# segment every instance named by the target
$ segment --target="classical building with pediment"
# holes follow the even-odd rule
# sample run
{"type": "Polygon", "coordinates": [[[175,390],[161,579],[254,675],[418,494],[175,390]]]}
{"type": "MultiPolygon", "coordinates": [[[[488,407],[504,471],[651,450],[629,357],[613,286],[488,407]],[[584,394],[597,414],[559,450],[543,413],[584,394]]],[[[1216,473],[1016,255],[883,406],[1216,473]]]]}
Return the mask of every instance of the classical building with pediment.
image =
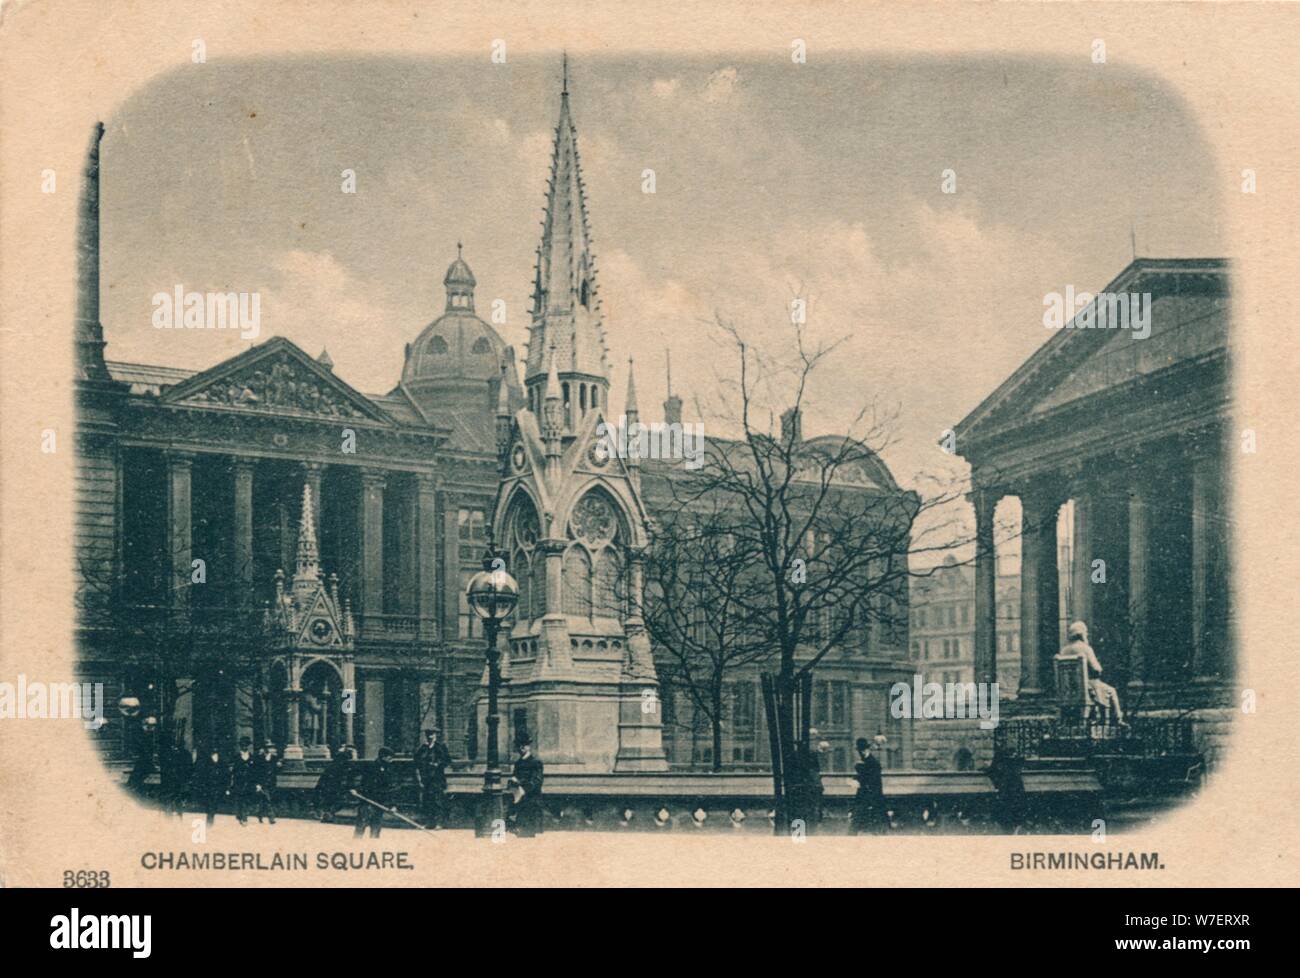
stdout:
{"type": "Polygon", "coordinates": [[[1069,622],[1084,620],[1106,682],[1117,688],[1135,729],[1124,750],[1201,756],[1212,760],[1222,746],[1235,702],[1236,653],[1232,561],[1231,458],[1250,447],[1251,432],[1237,432],[1232,424],[1230,266],[1224,259],[1135,259],[956,427],[956,451],[970,463],[980,550],[975,569],[975,679],[995,681],[1005,621],[997,613],[993,510],[1004,497],[1018,496],[1022,513],[1017,697],[1004,711],[1021,718],[1055,716],[1059,708],[1055,664],[1069,622]],[[1146,329],[1121,328],[1098,305],[1139,295],[1150,316],[1146,329]]]}
{"type": "MultiPolygon", "coordinates": [[[[468,607],[464,590],[491,537],[520,583],[520,604],[503,634],[502,750],[528,731],[549,773],[645,773],[713,765],[712,740],[659,683],[656,656],[639,615],[640,557],[654,505],[651,487],[673,461],[612,458],[596,450],[598,425],[609,413],[610,366],[567,81],[562,92],[536,269],[529,343],[524,361],[475,310],[476,278],[460,249],[445,274],[446,308],[406,346],[397,384],[384,394],[362,393],[337,374],[326,351],[313,355],[283,337],[272,338],[203,371],[118,361],[107,355],[98,299],[98,181],[101,129],[92,142],[82,208],[80,302],[77,322],[80,626],[83,671],[106,684],[110,702],[129,693],[193,747],[229,746],[245,735],[281,746],[287,759],[310,762],[351,741],[367,759],[386,746],[409,752],[427,727],[438,727],[461,769],[485,758],[483,625],[468,607]]],[[[832,743],[827,768],[851,771],[852,737],[896,730],[887,708],[888,684],[907,675],[905,628],[898,640],[842,650],[819,666],[813,703],[820,735],[832,743]]],[[[756,667],[730,684],[725,766],[762,771],[768,755],[756,667]]],[[[130,757],[137,729],[114,720],[97,735],[106,754],[130,757]]],[[[852,491],[899,493],[884,464],[873,459],[852,491]]],[[[908,733],[898,730],[886,762],[903,765],[908,733]]],[[[681,399],[670,395],[664,419],[681,422],[681,399]]],[[[638,416],[630,368],[628,398],[618,414],[638,416]]]]}

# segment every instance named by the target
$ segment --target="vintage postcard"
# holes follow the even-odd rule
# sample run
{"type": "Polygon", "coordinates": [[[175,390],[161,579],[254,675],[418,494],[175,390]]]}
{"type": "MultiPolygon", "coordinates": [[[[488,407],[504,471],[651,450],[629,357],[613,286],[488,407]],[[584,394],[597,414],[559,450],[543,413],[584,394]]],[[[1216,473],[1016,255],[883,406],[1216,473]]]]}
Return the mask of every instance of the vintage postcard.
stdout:
{"type": "Polygon", "coordinates": [[[0,6],[0,287],[4,439],[0,454],[0,884],[43,887],[916,885],[1147,886],[1295,885],[1295,683],[1285,618],[1296,570],[1295,343],[1289,323],[1296,235],[1296,7],[1251,5],[367,3],[5,3],[0,6]]]}

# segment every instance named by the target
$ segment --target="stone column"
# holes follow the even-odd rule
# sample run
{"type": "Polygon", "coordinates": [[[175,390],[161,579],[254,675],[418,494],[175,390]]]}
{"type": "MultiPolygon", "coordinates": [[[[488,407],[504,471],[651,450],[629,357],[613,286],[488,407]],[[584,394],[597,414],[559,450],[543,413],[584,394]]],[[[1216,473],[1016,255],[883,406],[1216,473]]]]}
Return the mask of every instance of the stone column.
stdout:
{"type": "Polygon", "coordinates": [[[383,553],[383,516],[386,475],[382,470],[362,469],[359,522],[360,528],[360,599],[363,628],[375,625],[371,616],[382,615],[384,578],[383,553]]]}
{"type": "Polygon", "coordinates": [[[1049,692],[1055,686],[1051,674],[1051,658],[1057,652],[1058,620],[1058,577],[1056,567],[1056,525],[1059,503],[1039,490],[1022,494],[1022,535],[1020,635],[1021,649],[1021,696],[1030,696],[1049,692]]]}
{"type": "Polygon", "coordinates": [[[237,603],[243,607],[251,603],[254,583],[253,552],[253,482],[256,464],[252,459],[236,458],[233,464],[234,514],[234,539],[233,544],[234,576],[238,590],[237,603]]]}
{"type": "Polygon", "coordinates": [[[1192,677],[1207,678],[1217,676],[1220,668],[1216,623],[1208,619],[1208,592],[1212,562],[1212,515],[1215,509],[1215,474],[1212,460],[1199,456],[1191,461],[1191,591],[1191,651],[1192,677]]]}
{"type": "Polygon", "coordinates": [[[1147,677],[1150,591],[1148,584],[1149,508],[1146,487],[1138,485],[1129,489],[1128,516],[1128,608],[1130,685],[1139,685],[1147,677]]]}
{"type": "Polygon", "coordinates": [[[1097,514],[1095,503],[1086,490],[1082,490],[1074,497],[1070,578],[1071,584],[1071,606],[1069,612],[1071,620],[1081,620],[1088,624],[1091,634],[1100,631],[1092,620],[1093,612],[1091,566],[1095,535],[1091,524],[1097,514]]]}
{"type": "Polygon", "coordinates": [[[402,491],[397,501],[397,513],[399,520],[397,569],[398,579],[397,595],[399,612],[404,615],[419,615],[419,547],[417,487],[412,479],[403,476],[402,491]]]}
{"type": "Polygon", "coordinates": [[[359,695],[356,686],[355,664],[349,660],[343,663],[343,700],[340,706],[342,710],[343,722],[343,743],[354,745],[354,719],[359,695]]]}
{"type": "Polygon", "coordinates": [[[300,708],[299,699],[301,695],[300,666],[296,656],[290,656],[286,664],[286,687],[284,691],[285,702],[286,740],[283,755],[286,762],[299,763],[303,758],[300,727],[300,708]]]}
{"type": "Polygon", "coordinates": [[[283,753],[285,761],[301,761],[304,756],[300,738],[299,699],[301,691],[296,689],[285,691],[286,724],[286,742],[283,753]]]}
{"type": "Polygon", "coordinates": [[[458,513],[458,503],[444,494],[442,498],[443,552],[443,636],[446,641],[455,641],[459,635],[460,593],[460,575],[458,513]]]}
{"type": "Polygon", "coordinates": [[[194,453],[181,451],[168,451],[167,455],[168,475],[168,503],[166,537],[171,567],[171,584],[169,605],[175,618],[184,621],[188,619],[192,566],[192,469],[194,453]]]}
{"type": "Polygon", "coordinates": [[[534,678],[544,676],[551,678],[569,674],[573,667],[573,662],[566,617],[563,610],[563,556],[568,543],[562,539],[546,539],[539,542],[539,548],[545,556],[546,566],[546,609],[543,617],[541,637],[542,651],[534,668],[534,678]]]}
{"type": "Polygon", "coordinates": [[[417,584],[417,604],[416,613],[419,617],[420,636],[432,639],[437,636],[437,515],[435,481],[433,474],[421,473],[416,476],[415,508],[416,512],[417,584]]]}
{"type": "Polygon", "coordinates": [[[973,497],[976,518],[974,678],[977,683],[993,683],[997,679],[996,656],[997,627],[996,620],[997,605],[996,596],[996,555],[994,529],[994,514],[1000,495],[992,490],[978,490],[973,497]]]}

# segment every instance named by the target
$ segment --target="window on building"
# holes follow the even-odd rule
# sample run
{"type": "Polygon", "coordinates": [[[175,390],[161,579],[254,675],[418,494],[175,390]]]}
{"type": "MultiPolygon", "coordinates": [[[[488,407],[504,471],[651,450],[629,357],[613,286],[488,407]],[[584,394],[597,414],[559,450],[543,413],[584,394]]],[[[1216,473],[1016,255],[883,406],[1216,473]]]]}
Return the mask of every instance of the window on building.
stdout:
{"type": "Polygon", "coordinates": [[[486,513],[480,509],[460,508],[458,512],[459,559],[463,563],[473,563],[477,566],[482,557],[484,546],[486,542],[486,513]]]}
{"type": "Polygon", "coordinates": [[[969,623],[969,616],[970,610],[968,605],[963,604],[961,607],[961,622],[964,626],[969,623]]]}
{"type": "Polygon", "coordinates": [[[830,722],[832,727],[840,728],[845,726],[847,722],[849,687],[849,683],[842,681],[832,681],[831,686],[831,711],[830,722]]]}
{"type": "Polygon", "coordinates": [[[732,690],[732,719],[734,729],[738,731],[752,731],[756,722],[756,706],[757,700],[754,683],[737,683],[732,690]]]}

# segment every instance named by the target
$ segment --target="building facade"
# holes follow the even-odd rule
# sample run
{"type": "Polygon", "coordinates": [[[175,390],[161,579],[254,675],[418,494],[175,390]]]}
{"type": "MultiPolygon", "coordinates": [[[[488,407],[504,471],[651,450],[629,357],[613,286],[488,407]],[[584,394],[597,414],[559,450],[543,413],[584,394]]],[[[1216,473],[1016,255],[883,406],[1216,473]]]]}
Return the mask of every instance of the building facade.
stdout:
{"type": "MultiPolygon", "coordinates": [[[[678,736],[672,695],[660,692],[656,656],[642,623],[639,557],[655,507],[654,473],[593,451],[597,427],[609,410],[610,367],[567,79],[563,87],[533,291],[529,344],[523,362],[474,308],[477,280],[459,248],[444,277],[446,307],[404,349],[397,385],[385,393],[361,393],[336,374],[324,348],[316,355],[277,337],[202,371],[112,360],[98,314],[98,204],[101,128],[91,142],[81,214],[77,337],[79,634],[85,678],[104,682],[110,702],[129,695],[171,735],[196,748],[227,747],[244,736],[281,745],[287,759],[316,760],[348,741],[370,758],[383,746],[410,751],[423,728],[440,727],[456,762],[471,765],[485,756],[484,634],[464,595],[491,539],[520,583],[520,602],[503,635],[502,748],[527,732],[551,773],[653,772],[699,764],[698,749],[678,736]]],[[[885,690],[906,671],[906,630],[896,643],[831,656],[819,671],[815,703],[847,771],[850,736],[889,726],[885,690]]],[[[756,669],[736,682],[726,766],[766,764],[756,669]]],[[[129,756],[147,736],[137,719],[114,719],[97,735],[107,756],[129,756]]],[[[636,416],[631,376],[625,414],[636,416]]],[[[671,396],[664,413],[680,412],[680,399],[671,396]]],[[[899,732],[893,762],[904,763],[899,732]]]]}
{"type": "MultiPolygon", "coordinates": [[[[974,637],[975,633],[975,585],[973,567],[958,563],[950,555],[940,567],[912,578],[910,590],[910,655],[915,670],[923,675],[925,682],[950,683],[970,683],[975,681],[974,637]]],[[[997,577],[997,607],[998,629],[997,648],[998,680],[1005,693],[1014,696],[1018,686],[1019,660],[1019,575],[1003,572],[997,577]]]]}
{"type": "Polygon", "coordinates": [[[998,676],[995,644],[1004,631],[997,609],[992,516],[999,499],[1018,495],[1022,510],[1018,697],[1009,710],[1025,717],[1054,711],[1053,658],[1061,646],[1061,620],[1084,620],[1103,670],[1133,717],[1193,717],[1201,750],[1212,759],[1223,744],[1235,695],[1235,604],[1232,597],[1230,466],[1240,436],[1232,428],[1229,264],[1223,259],[1135,259],[1076,318],[1054,335],[956,428],[958,451],[971,465],[979,547],[975,573],[975,676],[989,682],[998,676]],[[1131,295],[1150,303],[1149,335],[1106,326],[1098,304],[1131,295]]]}

